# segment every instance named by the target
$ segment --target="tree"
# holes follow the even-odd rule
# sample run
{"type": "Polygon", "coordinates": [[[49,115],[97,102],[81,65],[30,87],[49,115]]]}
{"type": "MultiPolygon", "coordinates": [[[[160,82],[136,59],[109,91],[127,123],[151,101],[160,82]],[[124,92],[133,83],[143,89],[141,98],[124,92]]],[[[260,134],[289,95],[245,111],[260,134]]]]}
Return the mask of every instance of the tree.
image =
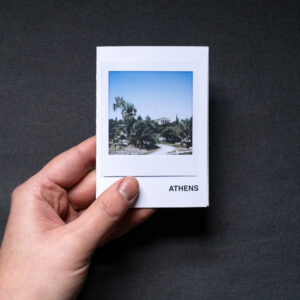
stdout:
{"type": "Polygon", "coordinates": [[[183,120],[182,119],[179,125],[180,125],[180,131],[181,143],[185,143],[187,147],[193,146],[192,145],[192,116],[191,118],[183,120]]]}
{"type": "Polygon", "coordinates": [[[145,119],[146,126],[153,132],[153,134],[157,132],[156,126],[155,125],[156,123],[151,119],[149,115],[147,115],[145,119]]]}
{"type": "Polygon", "coordinates": [[[169,126],[162,131],[161,135],[165,138],[166,138],[166,141],[170,143],[175,143],[180,141],[179,131],[179,127],[169,126]]]}
{"type": "Polygon", "coordinates": [[[144,148],[151,149],[156,148],[156,143],[157,141],[155,133],[149,125],[146,120],[138,119],[135,123],[133,127],[131,141],[134,145],[140,148],[144,148]]]}
{"type": "Polygon", "coordinates": [[[110,119],[109,122],[109,140],[113,140],[115,135],[116,124],[116,120],[110,119]]]}
{"type": "Polygon", "coordinates": [[[113,143],[119,143],[120,140],[126,138],[124,134],[124,125],[122,120],[113,119],[109,119],[109,141],[113,143]]]}
{"type": "Polygon", "coordinates": [[[123,120],[124,125],[127,139],[129,138],[132,127],[135,121],[135,118],[137,110],[136,109],[134,105],[125,101],[123,98],[118,96],[119,97],[115,97],[115,103],[113,103],[113,110],[115,111],[119,109],[121,109],[121,113],[123,120]]]}

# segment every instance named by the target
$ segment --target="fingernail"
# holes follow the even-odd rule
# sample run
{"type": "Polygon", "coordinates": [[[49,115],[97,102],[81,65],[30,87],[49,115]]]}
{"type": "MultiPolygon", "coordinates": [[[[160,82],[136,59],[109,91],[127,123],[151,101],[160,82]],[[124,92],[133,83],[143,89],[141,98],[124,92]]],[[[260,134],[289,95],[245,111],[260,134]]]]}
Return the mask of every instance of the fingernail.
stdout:
{"type": "Polygon", "coordinates": [[[132,177],[128,177],[124,179],[123,180],[119,187],[119,192],[124,196],[127,201],[131,201],[135,200],[136,197],[138,192],[138,183],[136,179],[132,177]]]}

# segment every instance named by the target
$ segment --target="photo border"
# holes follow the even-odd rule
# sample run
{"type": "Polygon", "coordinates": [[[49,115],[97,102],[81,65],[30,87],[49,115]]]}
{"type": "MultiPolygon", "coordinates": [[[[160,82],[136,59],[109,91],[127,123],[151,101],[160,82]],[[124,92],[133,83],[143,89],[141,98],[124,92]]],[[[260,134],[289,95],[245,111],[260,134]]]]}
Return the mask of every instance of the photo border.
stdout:
{"type": "Polygon", "coordinates": [[[154,63],[135,63],[131,62],[127,63],[122,62],[120,63],[101,63],[100,85],[100,98],[99,109],[101,126],[100,130],[101,164],[101,175],[104,176],[191,176],[197,176],[199,172],[199,162],[201,138],[201,99],[205,99],[201,93],[201,75],[199,63],[192,63],[172,62],[164,63],[160,62],[154,63]],[[192,155],[159,155],[155,156],[147,155],[109,155],[109,71],[193,71],[193,127],[192,129],[193,143],[192,155]]]}

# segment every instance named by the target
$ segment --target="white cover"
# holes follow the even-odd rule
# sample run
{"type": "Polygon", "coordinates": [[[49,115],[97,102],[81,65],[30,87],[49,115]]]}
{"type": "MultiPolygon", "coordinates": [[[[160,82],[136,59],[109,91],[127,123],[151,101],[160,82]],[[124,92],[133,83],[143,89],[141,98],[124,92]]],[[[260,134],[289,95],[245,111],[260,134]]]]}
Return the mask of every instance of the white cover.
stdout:
{"type": "Polygon", "coordinates": [[[140,195],[135,207],[208,207],[208,47],[169,47],[135,46],[133,47],[97,47],[97,117],[96,121],[97,129],[97,197],[111,184],[124,176],[135,176],[140,182],[140,195]],[[147,156],[141,155],[109,155],[108,150],[108,72],[113,70],[123,71],[193,71],[193,150],[192,155],[147,156]],[[198,189],[193,186],[197,185],[198,189]]]}

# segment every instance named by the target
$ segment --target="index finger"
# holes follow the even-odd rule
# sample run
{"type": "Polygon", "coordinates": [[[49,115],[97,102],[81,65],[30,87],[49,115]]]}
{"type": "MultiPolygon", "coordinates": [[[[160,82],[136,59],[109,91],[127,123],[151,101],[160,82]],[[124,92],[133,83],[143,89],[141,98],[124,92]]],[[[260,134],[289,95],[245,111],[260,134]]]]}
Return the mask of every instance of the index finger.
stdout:
{"type": "Polygon", "coordinates": [[[64,152],[57,156],[48,163],[36,176],[42,176],[64,188],[68,188],[77,183],[91,168],[95,166],[96,160],[96,137],[94,136],[64,152]]]}

